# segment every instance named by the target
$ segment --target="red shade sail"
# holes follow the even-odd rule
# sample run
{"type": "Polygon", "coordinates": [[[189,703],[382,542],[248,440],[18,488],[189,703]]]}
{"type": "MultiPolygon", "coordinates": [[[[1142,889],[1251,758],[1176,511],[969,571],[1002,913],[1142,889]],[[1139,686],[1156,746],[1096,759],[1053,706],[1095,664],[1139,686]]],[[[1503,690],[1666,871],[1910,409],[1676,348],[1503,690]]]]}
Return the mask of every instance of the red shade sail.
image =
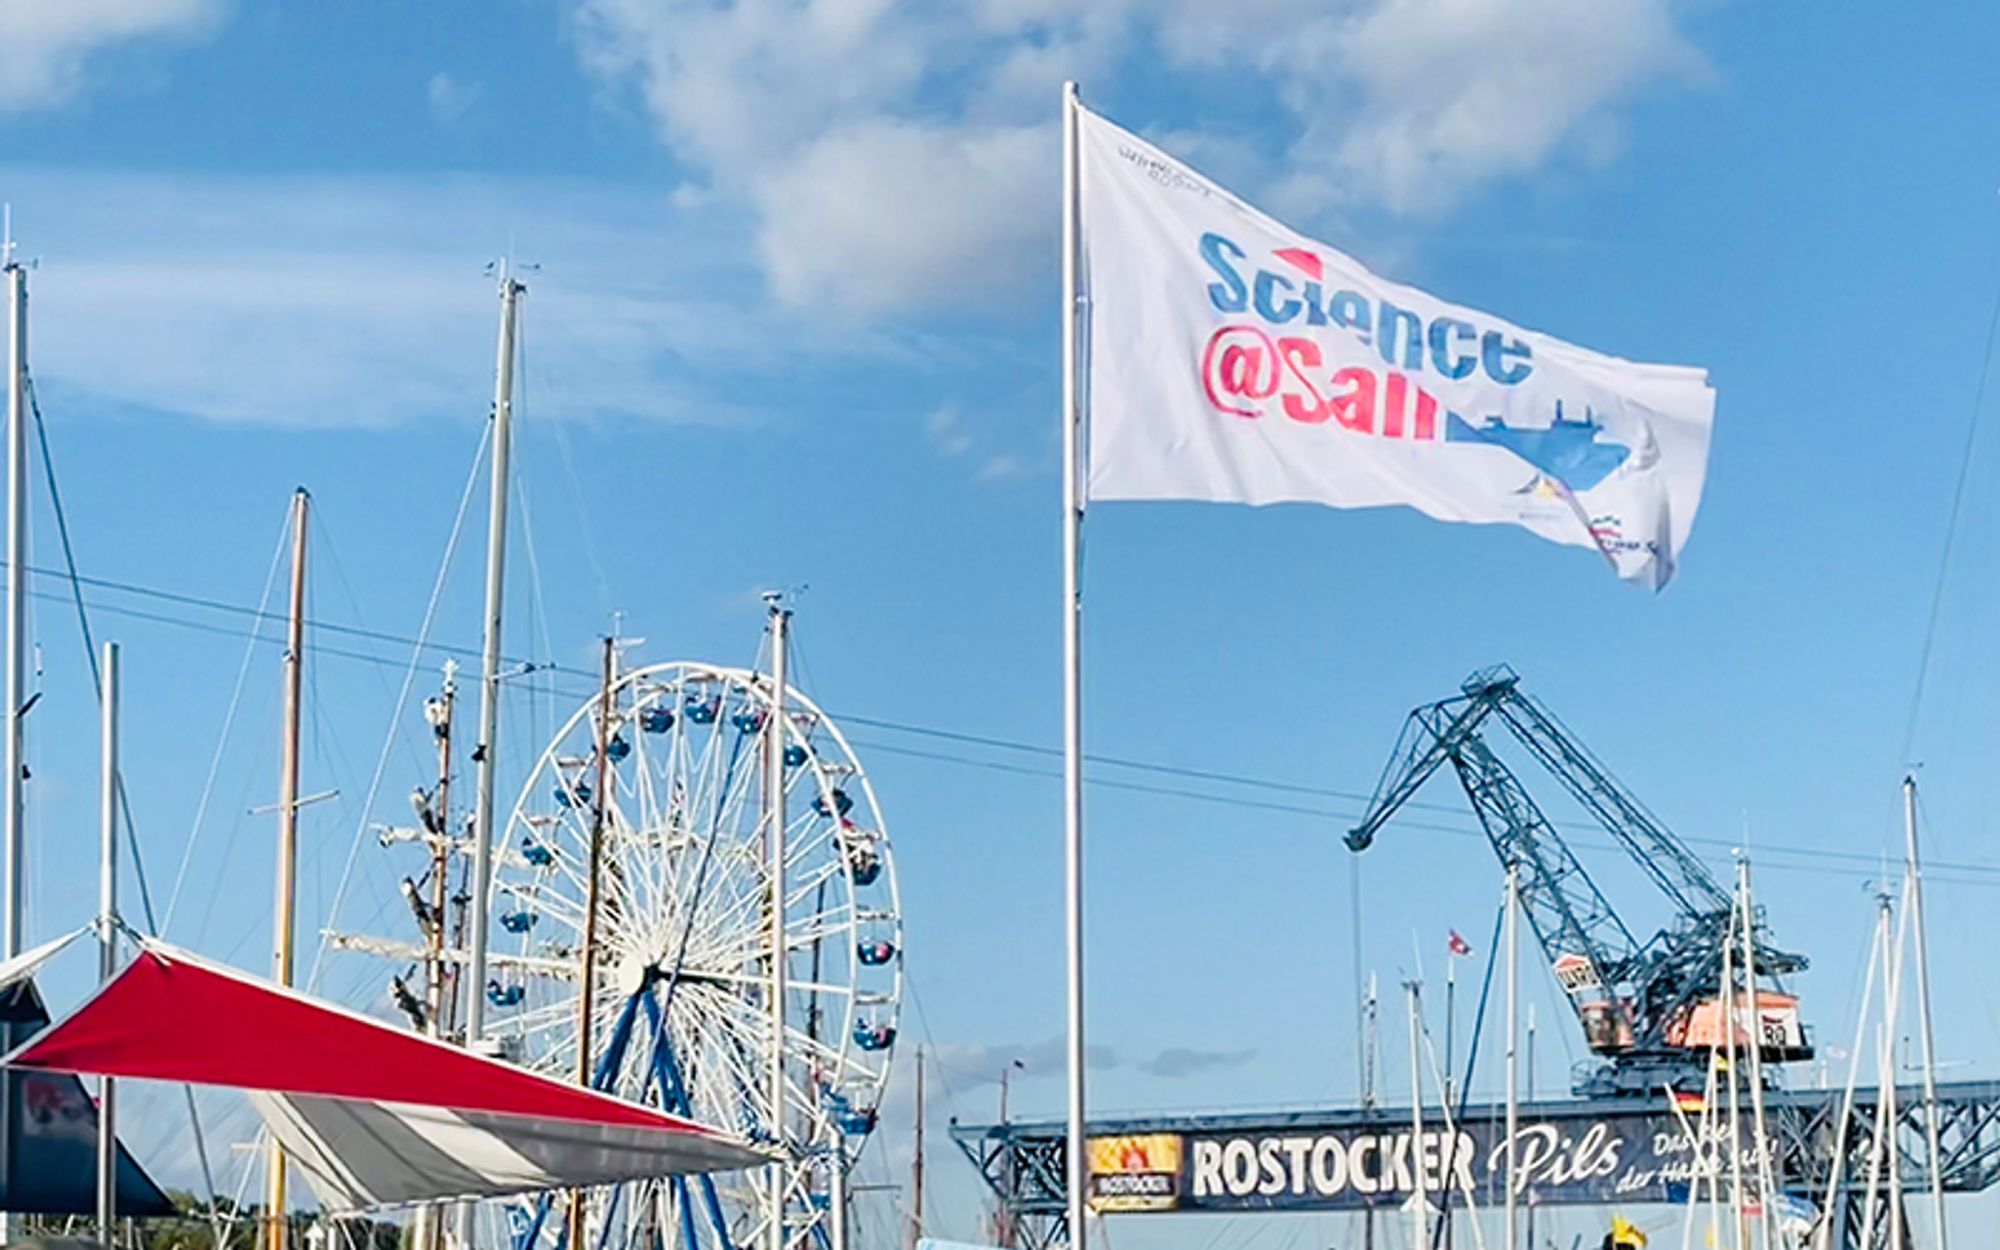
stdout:
{"type": "Polygon", "coordinates": [[[131,963],[74,1012],[15,1051],[5,1063],[22,1068],[231,1087],[268,1095],[254,1100],[275,1135],[289,1147],[329,1207],[352,1208],[615,1182],[647,1176],[740,1168],[764,1162],[763,1156],[718,1131],[649,1108],[517,1068],[304,996],[159,944],[147,943],[131,963]]]}

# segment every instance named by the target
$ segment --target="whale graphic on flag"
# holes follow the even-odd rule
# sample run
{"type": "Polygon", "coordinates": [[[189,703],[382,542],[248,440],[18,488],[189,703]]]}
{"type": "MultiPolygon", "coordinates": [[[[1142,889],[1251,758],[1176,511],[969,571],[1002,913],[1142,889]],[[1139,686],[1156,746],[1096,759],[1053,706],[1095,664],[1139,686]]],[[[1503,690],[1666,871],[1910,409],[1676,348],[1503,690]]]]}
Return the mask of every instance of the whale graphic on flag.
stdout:
{"type": "Polygon", "coordinates": [[[1566,420],[1559,400],[1553,422],[1547,427],[1510,426],[1499,416],[1488,417],[1483,425],[1475,426],[1455,413],[1447,414],[1446,442],[1478,442],[1506,449],[1541,472],[1577,492],[1587,491],[1598,485],[1628,460],[1632,448],[1618,442],[1598,439],[1605,428],[1587,408],[1584,420],[1566,420]]]}

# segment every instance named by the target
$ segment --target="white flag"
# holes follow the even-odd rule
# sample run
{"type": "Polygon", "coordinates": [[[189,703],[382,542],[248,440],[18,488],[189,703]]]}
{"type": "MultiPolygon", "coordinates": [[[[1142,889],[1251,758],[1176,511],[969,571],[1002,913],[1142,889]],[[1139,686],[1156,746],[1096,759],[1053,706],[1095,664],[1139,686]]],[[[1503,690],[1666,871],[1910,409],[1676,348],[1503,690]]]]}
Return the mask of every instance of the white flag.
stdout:
{"type": "Polygon", "coordinates": [[[1671,578],[1701,497],[1715,396],[1699,368],[1640,364],[1589,351],[1380,278],[1346,255],[1294,232],[1110,122],[1080,109],[1081,223],[1086,324],[1087,498],[1093,501],[1177,499],[1262,504],[1303,500],[1345,508],[1407,504],[1441,520],[1516,523],[1554,541],[1599,549],[1624,579],[1658,589],[1671,578]]]}

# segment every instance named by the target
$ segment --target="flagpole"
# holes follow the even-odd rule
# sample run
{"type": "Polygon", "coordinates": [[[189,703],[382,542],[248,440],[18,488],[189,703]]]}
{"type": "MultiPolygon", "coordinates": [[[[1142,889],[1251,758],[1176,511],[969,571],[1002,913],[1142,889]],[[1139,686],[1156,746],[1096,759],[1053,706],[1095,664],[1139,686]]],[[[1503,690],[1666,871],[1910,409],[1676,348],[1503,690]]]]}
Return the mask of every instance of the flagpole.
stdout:
{"type": "Polygon", "coordinates": [[[1082,882],[1081,610],[1080,553],[1082,512],[1081,457],[1082,418],[1079,391],[1079,197],[1078,108],[1076,83],[1066,82],[1063,89],[1063,228],[1062,257],[1064,534],[1063,539],[1065,894],[1068,1060],[1066,1163],[1067,1218],[1070,1248],[1084,1250],[1087,1170],[1085,1125],[1082,882]]]}

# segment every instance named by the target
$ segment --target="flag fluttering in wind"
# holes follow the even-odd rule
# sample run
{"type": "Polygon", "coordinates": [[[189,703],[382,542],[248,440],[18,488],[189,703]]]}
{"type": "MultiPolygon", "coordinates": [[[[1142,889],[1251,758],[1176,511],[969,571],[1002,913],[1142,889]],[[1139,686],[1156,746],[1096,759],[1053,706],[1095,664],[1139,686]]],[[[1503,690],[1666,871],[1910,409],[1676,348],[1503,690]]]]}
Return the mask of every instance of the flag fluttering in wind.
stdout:
{"type": "Polygon", "coordinates": [[[1467,940],[1456,930],[1452,928],[1449,932],[1448,946],[1449,954],[1456,957],[1470,956],[1473,952],[1473,948],[1467,940]]]}
{"type": "Polygon", "coordinates": [[[1628,581],[1657,589],[1670,581],[1702,493],[1715,399],[1703,369],[1634,363],[1584,349],[1380,278],[1346,255],[1289,229],[1138,138],[1079,107],[1088,499],[1317,503],[1345,508],[1406,504],[1440,520],[1517,524],[1556,542],[1594,548],[1628,581]]]}

